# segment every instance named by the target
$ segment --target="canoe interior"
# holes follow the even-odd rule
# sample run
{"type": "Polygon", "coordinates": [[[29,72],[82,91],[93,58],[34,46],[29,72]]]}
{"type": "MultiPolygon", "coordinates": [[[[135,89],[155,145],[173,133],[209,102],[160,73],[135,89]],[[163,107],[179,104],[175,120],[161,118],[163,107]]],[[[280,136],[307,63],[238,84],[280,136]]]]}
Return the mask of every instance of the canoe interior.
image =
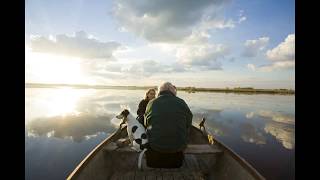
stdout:
{"type": "Polygon", "coordinates": [[[126,127],[120,129],[94,149],[80,164],[68,178],[69,179],[78,179],[82,180],[91,179],[95,179],[99,180],[106,179],[137,179],[154,180],[159,179],[163,180],[170,179],[216,179],[220,180],[235,179],[243,180],[258,179],[265,179],[253,169],[248,168],[245,163],[241,163],[223,147],[215,141],[208,140],[207,134],[194,127],[191,128],[188,145],[190,145],[189,151],[185,150],[185,157],[182,167],[173,169],[155,168],[150,168],[146,166],[145,156],[142,162],[142,170],[138,170],[138,159],[139,153],[132,150],[127,146],[116,148],[116,142],[120,139],[126,139],[127,137],[126,127]],[[203,147],[209,147],[210,150],[206,149],[200,149],[203,147]],[[193,147],[199,147],[194,149],[193,147]]]}

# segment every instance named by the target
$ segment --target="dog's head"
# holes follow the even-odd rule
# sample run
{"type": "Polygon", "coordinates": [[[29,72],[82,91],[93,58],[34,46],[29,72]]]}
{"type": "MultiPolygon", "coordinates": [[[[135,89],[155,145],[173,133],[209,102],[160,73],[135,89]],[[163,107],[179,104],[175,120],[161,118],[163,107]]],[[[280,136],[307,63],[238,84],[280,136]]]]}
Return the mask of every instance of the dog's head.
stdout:
{"type": "Polygon", "coordinates": [[[127,109],[124,109],[120,114],[116,116],[116,118],[124,120],[123,121],[124,123],[127,119],[127,118],[130,113],[127,109]]]}

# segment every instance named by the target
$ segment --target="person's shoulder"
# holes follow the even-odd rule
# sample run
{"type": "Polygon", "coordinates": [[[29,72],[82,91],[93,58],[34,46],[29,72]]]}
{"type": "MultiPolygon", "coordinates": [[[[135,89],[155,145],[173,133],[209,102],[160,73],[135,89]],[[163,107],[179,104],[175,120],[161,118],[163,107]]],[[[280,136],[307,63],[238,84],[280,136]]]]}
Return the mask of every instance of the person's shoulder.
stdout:
{"type": "Polygon", "coordinates": [[[149,99],[148,104],[152,104],[158,99],[156,98],[150,100],[149,99]]]}
{"type": "Polygon", "coordinates": [[[176,100],[181,103],[186,104],[185,100],[182,99],[182,98],[175,96],[176,100]]]}
{"type": "Polygon", "coordinates": [[[139,106],[143,106],[141,105],[147,104],[147,100],[143,99],[139,102],[139,106]]]}

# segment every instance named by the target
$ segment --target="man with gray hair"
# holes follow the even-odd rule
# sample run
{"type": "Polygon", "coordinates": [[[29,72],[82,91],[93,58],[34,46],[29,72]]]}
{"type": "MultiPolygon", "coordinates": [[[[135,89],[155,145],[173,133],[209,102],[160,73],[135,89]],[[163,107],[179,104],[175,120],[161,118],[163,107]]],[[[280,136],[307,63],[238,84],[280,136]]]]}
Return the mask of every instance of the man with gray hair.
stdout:
{"type": "Polygon", "coordinates": [[[177,168],[181,166],[184,158],[183,151],[186,148],[188,141],[189,130],[192,124],[192,118],[193,116],[188,106],[183,99],[176,96],[177,90],[175,86],[169,82],[164,82],[159,88],[159,92],[158,97],[150,101],[147,106],[145,114],[145,125],[147,128],[147,135],[149,144],[148,149],[146,152],[147,165],[150,167],[159,168],[177,168]]]}
{"type": "Polygon", "coordinates": [[[176,87],[169,82],[167,82],[163,83],[161,86],[160,85],[158,90],[159,93],[163,91],[169,91],[175,95],[176,97],[177,91],[176,87]]]}

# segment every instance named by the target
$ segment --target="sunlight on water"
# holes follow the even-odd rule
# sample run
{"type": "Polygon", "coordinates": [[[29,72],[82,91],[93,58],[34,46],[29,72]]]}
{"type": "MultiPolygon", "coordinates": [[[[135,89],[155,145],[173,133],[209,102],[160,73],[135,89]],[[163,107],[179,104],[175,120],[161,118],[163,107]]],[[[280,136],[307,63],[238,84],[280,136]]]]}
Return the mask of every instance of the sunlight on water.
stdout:
{"type": "Polygon", "coordinates": [[[48,116],[55,116],[59,115],[64,116],[68,114],[79,114],[79,112],[77,112],[75,108],[81,94],[77,93],[72,89],[68,88],[60,88],[62,89],[58,89],[57,91],[50,94],[49,93],[50,98],[46,101],[48,102],[44,104],[48,110],[47,115],[48,116]]]}
{"type": "Polygon", "coordinates": [[[70,88],[58,88],[56,89],[31,89],[25,93],[29,97],[26,101],[26,121],[37,118],[48,117],[60,116],[64,117],[68,115],[80,115],[81,112],[76,109],[79,104],[80,99],[89,95],[92,94],[92,91],[81,91],[70,88]]]}

